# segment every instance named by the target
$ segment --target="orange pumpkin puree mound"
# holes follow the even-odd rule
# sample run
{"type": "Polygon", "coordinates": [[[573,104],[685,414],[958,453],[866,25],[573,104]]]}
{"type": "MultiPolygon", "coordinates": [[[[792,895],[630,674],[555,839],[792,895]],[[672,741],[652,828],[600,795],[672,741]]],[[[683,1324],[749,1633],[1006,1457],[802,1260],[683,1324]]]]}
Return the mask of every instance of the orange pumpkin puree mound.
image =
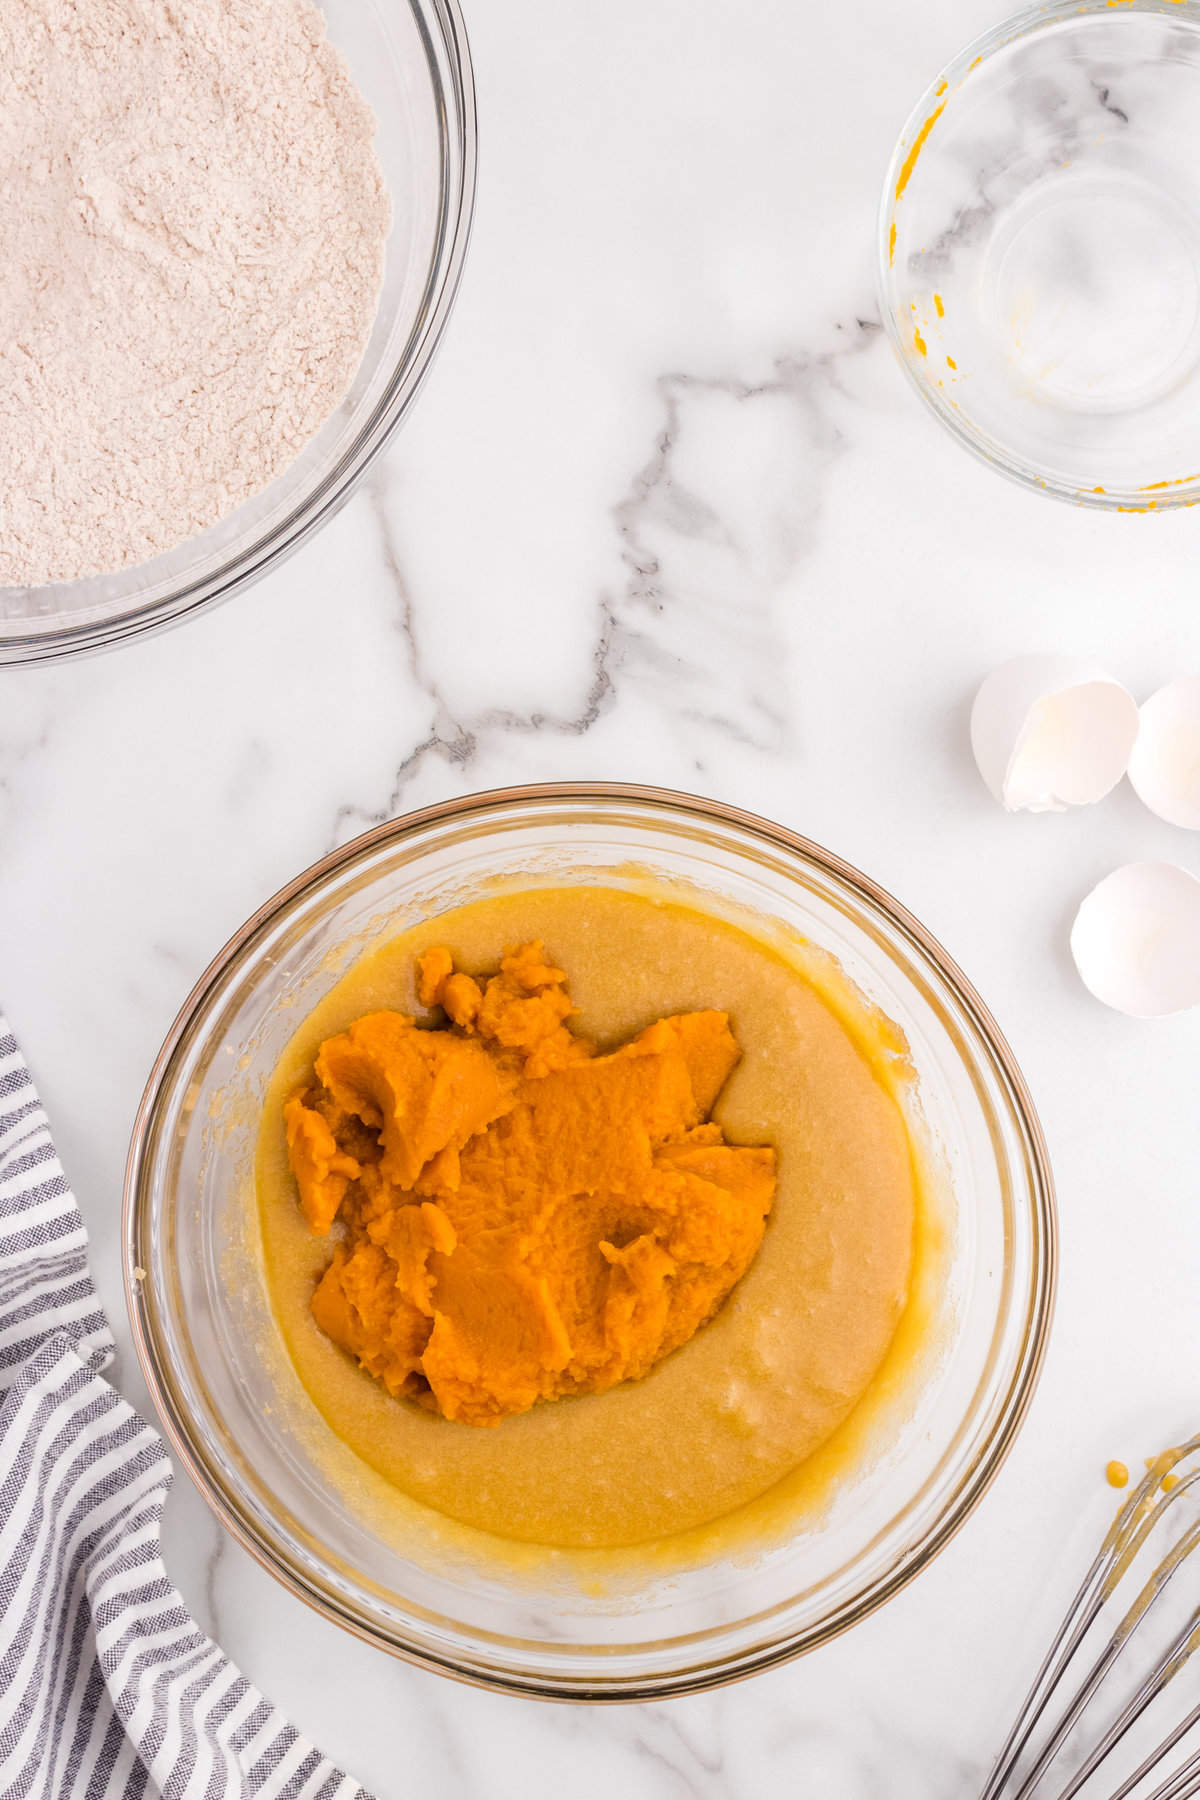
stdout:
{"type": "Polygon", "coordinates": [[[321,1044],[310,1084],[284,1105],[288,1158],[312,1233],[343,1233],[310,1301],[316,1324],[390,1391],[450,1420],[486,1427],[566,1394],[597,1393],[644,1375],[714,1315],[751,1263],[761,1242],[777,1184],[774,1149],[730,1145],[708,1115],[741,1054],[724,1011],[698,1011],[661,1019],[607,1055],[573,1032],[566,977],[535,940],[505,954],[498,974],[481,983],[456,969],[449,950],[431,948],[418,961],[418,999],[445,1016],[443,1027],[423,1027],[397,1011],[372,1012],[321,1044]]]}

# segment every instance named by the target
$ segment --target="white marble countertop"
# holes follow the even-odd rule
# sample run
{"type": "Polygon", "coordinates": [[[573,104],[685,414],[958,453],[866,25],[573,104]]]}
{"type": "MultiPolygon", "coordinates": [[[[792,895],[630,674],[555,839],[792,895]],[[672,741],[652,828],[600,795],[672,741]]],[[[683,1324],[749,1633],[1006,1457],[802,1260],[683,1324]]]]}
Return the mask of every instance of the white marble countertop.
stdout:
{"type": "Polygon", "coordinates": [[[911,102],[943,60],[999,15],[996,0],[819,6],[787,0],[478,0],[470,7],[483,133],[477,231],[456,316],[422,401],[372,481],[319,538],[265,583],[184,629],[98,658],[0,678],[0,993],[40,1084],[91,1231],[99,1286],[123,1346],[115,1379],[145,1405],[124,1322],[117,1251],[120,1184],[128,1130],[147,1069],[177,1007],[208,958],[260,900],[332,845],[407,807],[497,783],[575,776],[642,779],[706,792],[778,818],[859,863],[917,911],[972,976],[1007,1030],[1040,1105],[1060,1183],[1063,1265],[1058,1319],[1041,1388],[1015,1452],[965,1531],[901,1597],[828,1650],[732,1690],[640,1709],[552,1708],[471,1691],[391,1661],[316,1620],[231,1543],[181,1476],[168,1508],[167,1563],[203,1624],[305,1731],[382,1797],[488,1800],[805,1796],[810,1800],[951,1800],[975,1794],[1070,1579],[1112,1504],[1100,1472],[1194,1429],[1200,1333],[1196,1126],[1200,1015],[1142,1025],[1103,1011],[1078,985],[1064,945],[1074,903],[1111,866],[1144,855],[1200,866],[1200,843],[1143,812],[1128,789],[1080,816],[1007,819],[988,799],[968,758],[966,709],[982,673],[1010,653],[1059,647],[1094,653],[1140,693],[1200,663],[1200,511],[1138,518],[1079,512],[1008,486],[952,445],[914,401],[880,331],[873,282],[873,215],[886,158],[911,102]]]}

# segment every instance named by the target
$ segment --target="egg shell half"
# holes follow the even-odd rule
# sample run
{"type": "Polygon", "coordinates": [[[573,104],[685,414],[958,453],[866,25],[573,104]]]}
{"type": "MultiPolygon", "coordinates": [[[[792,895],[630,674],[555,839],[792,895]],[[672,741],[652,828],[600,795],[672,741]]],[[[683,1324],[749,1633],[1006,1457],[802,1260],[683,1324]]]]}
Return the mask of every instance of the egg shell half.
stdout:
{"type": "Polygon", "coordinates": [[[1132,1016],[1151,1018],[1182,1011],[1200,1004],[1200,882],[1185,869],[1167,862],[1144,862],[1122,866],[1101,881],[1082,902],[1072,927],[1069,946],[1087,989],[1107,1005],[1132,1016]]]}
{"type": "Polygon", "coordinates": [[[1138,730],[1138,710],[1131,694],[1106,671],[1068,657],[1041,655],[1020,657],[1002,665],[986,678],[975,697],[971,717],[971,740],[976,762],[993,796],[1009,811],[1061,811],[1100,800],[1118,783],[1125,772],[1138,730]]]}
{"type": "Polygon", "coordinates": [[[1141,799],[1155,814],[1167,822],[1191,830],[1200,829],[1200,677],[1184,677],[1172,681],[1152,694],[1140,707],[1138,735],[1129,762],[1129,779],[1141,799]]]}

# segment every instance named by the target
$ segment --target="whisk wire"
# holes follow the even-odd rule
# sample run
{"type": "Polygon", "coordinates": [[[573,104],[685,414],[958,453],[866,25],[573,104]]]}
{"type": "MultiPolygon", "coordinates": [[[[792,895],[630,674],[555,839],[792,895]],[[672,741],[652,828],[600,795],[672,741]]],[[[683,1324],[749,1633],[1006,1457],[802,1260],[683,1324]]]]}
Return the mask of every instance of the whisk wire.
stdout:
{"type": "MultiPolygon", "coordinates": [[[[1128,1800],[1146,1777],[1156,1769],[1166,1756],[1200,1720],[1200,1706],[1192,1710],[1150,1753],[1138,1767],[1109,1798],[1109,1800],[1128,1800]]],[[[1196,1760],[1197,1768],[1200,1769],[1200,1751],[1195,1759],[1191,1759],[1171,1776],[1164,1785],[1164,1788],[1177,1781],[1190,1770],[1192,1760],[1196,1760]]],[[[1149,1795],[1146,1800],[1156,1800],[1156,1795],[1149,1795]]]]}
{"type": "MultiPolygon", "coordinates": [[[[1147,1800],[1184,1800],[1185,1796],[1200,1792],[1200,1751],[1196,1751],[1149,1796],[1147,1800]]],[[[1163,1743],[1112,1796],[1112,1800],[1126,1800],[1143,1778],[1155,1768],[1164,1755],[1180,1741],[1200,1720],[1200,1706],[1193,1709],[1163,1743]]]]}
{"type": "MultiPolygon", "coordinates": [[[[984,1787],[980,1800],[1000,1800],[1086,1639],[1170,1507],[1200,1481],[1200,1466],[1164,1490],[1164,1478],[1175,1466],[1200,1449],[1199,1435],[1150,1462],[1146,1475],[1118,1511],[1041,1664],[984,1787]]],[[[1192,1525],[1146,1579],[1105,1647],[1099,1653],[1058,1716],[1010,1800],[1029,1800],[1127,1645],[1200,1540],[1200,1523],[1192,1525]]],[[[1059,1795],[1057,1800],[1072,1800],[1200,1645],[1200,1611],[1198,1607],[1059,1795]]],[[[1170,1732],[1110,1800],[1125,1800],[1200,1720],[1200,1706],[1170,1732]]],[[[1188,1800],[1200,1794],[1200,1755],[1199,1751],[1176,1770],[1147,1800],[1188,1800]]]]}
{"type": "MultiPolygon", "coordinates": [[[[1090,1777],[1137,1721],[1149,1705],[1173,1678],[1186,1659],[1188,1645],[1200,1624],[1200,1612],[1197,1612],[1160,1662],[1146,1679],[1063,1790],[1058,1800],[1072,1800],[1090,1777]]],[[[1153,1754],[1152,1768],[1162,1761],[1172,1746],[1172,1740],[1164,1740],[1153,1754]]]]}

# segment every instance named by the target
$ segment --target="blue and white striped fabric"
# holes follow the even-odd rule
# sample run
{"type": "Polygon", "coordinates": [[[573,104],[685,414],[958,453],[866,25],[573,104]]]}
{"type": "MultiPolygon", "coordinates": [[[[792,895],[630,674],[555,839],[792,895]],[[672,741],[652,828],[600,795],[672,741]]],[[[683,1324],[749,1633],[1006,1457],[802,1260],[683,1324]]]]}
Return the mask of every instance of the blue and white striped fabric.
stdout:
{"type": "Polygon", "coordinates": [[[279,1715],[196,1626],[166,1575],[160,1555],[160,1521],[172,1473],[161,1440],[101,1376],[115,1348],[88,1273],[86,1231],[52,1142],[46,1117],[13,1036],[0,1013],[0,1800],[370,1800],[356,1783],[335,1769],[279,1715]]]}

